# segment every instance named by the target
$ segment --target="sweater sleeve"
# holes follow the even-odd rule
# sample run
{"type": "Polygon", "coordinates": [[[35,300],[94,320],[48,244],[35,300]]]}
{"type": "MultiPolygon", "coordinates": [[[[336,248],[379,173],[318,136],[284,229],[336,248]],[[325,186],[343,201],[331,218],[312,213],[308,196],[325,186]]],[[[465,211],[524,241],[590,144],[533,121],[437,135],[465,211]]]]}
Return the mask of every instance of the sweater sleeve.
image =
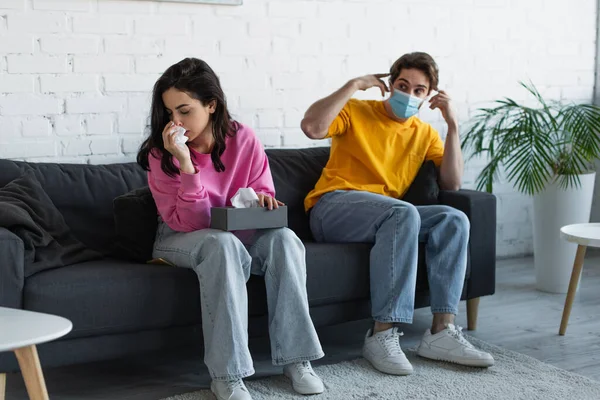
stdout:
{"type": "Polygon", "coordinates": [[[252,152],[250,166],[250,170],[248,186],[252,188],[258,194],[264,194],[275,198],[275,190],[272,175],[271,173],[267,156],[261,143],[257,137],[253,134],[252,152]]]}
{"type": "Polygon", "coordinates": [[[168,176],[161,168],[161,160],[150,154],[149,159],[150,170],[148,174],[149,187],[153,195],[159,214],[171,229],[182,232],[189,232],[210,227],[210,203],[208,194],[201,181],[201,173],[197,168],[195,174],[182,173],[174,177],[168,176]]]}

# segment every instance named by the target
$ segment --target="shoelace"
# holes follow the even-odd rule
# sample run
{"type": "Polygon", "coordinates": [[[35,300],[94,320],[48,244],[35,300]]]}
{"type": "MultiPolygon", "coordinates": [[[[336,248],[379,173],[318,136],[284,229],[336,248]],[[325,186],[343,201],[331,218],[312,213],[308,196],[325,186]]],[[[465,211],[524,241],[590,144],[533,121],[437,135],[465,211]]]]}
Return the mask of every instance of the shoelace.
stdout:
{"type": "Polygon", "coordinates": [[[474,346],[468,341],[467,341],[462,332],[463,328],[459,326],[455,326],[454,329],[449,328],[448,331],[449,329],[450,334],[454,337],[462,344],[468,347],[469,348],[474,348],[474,346]]]}
{"type": "Polygon", "coordinates": [[[297,370],[301,375],[308,374],[314,375],[316,376],[309,362],[307,361],[303,361],[303,362],[295,364],[297,370]]]}
{"type": "Polygon", "coordinates": [[[237,379],[239,380],[232,381],[228,381],[227,383],[227,387],[232,393],[236,390],[239,389],[243,391],[247,391],[242,379],[237,379]]]}
{"type": "Polygon", "coordinates": [[[386,349],[388,350],[389,354],[398,354],[403,352],[399,343],[399,337],[405,335],[403,334],[405,333],[396,331],[393,333],[388,335],[380,339],[383,339],[383,343],[386,349]]]}

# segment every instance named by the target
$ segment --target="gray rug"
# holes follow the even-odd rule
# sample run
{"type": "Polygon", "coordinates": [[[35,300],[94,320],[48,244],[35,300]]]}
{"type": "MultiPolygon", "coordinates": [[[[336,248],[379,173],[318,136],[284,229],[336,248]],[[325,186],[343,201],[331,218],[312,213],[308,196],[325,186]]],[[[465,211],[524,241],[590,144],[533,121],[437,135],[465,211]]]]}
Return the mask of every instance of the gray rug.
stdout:
{"type": "MultiPolygon", "coordinates": [[[[374,370],[366,360],[362,359],[336,364],[319,366],[314,369],[324,381],[327,388],[322,395],[308,397],[295,394],[288,380],[283,375],[257,380],[245,380],[254,400],[271,399],[309,399],[313,400],[346,399],[441,399],[474,400],[493,399],[596,400],[600,399],[600,382],[552,366],[525,355],[500,348],[470,337],[469,340],[475,345],[493,354],[497,364],[489,369],[468,368],[445,363],[429,361],[418,357],[413,349],[405,352],[416,370],[413,375],[405,377],[389,376],[374,370]]],[[[215,399],[211,392],[206,390],[172,397],[163,400],[186,400],[215,399]]]]}

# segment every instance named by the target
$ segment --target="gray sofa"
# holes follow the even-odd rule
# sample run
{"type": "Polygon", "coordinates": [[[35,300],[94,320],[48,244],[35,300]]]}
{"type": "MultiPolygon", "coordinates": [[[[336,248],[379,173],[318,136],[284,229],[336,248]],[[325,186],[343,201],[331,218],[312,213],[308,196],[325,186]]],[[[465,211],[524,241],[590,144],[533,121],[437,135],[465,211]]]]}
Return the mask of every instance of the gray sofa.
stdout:
{"type": "MultiPolygon", "coordinates": [[[[32,170],[76,237],[89,247],[105,254],[106,258],[48,270],[25,277],[22,241],[14,233],[0,226],[0,306],[18,308],[60,315],[73,321],[73,331],[62,339],[39,346],[41,362],[46,367],[115,358],[143,352],[202,344],[201,319],[197,278],[191,270],[132,262],[112,257],[115,238],[113,199],[136,188],[146,186],[146,174],[134,163],[103,165],[73,165],[45,163],[30,163],[0,160],[0,188],[28,169],[32,170]]],[[[304,240],[307,252],[307,286],[311,315],[317,328],[325,326],[369,317],[369,245],[321,244],[312,242],[307,218],[303,209],[303,199],[316,182],[329,156],[329,148],[277,149],[267,151],[279,199],[286,203],[289,209],[289,226],[304,240]]],[[[496,201],[494,196],[482,192],[439,192],[439,202],[463,210],[471,220],[471,236],[468,271],[462,299],[469,299],[469,326],[475,327],[477,299],[481,296],[494,294],[495,284],[495,247],[496,201]]],[[[264,280],[253,276],[248,283],[249,299],[249,336],[267,335],[264,280]]],[[[416,301],[416,307],[427,307],[429,300],[424,257],[420,257],[416,301]]],[[[0,372],[16,370],[17,366],[12,353],[0,353],[0,372]]]]}

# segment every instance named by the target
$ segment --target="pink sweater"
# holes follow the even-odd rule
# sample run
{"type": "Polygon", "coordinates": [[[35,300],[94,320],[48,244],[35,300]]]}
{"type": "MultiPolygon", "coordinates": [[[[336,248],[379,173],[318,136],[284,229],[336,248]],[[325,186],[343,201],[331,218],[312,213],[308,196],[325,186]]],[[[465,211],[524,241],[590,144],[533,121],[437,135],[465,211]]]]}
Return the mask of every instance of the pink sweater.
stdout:
{"type": "MultiPolygon", "coordinates": [[[[159,214],[167,225],[176,231],[189,232],[210,227],[210,207],[231,206],[231,199],[240,188],[252,188],[257,192],[275,197],[274,185],[267,158],[262,145],[251,128],[241,124],[235,137],[226,139],[226,149],[221,157],[226,171],[218,173],[214,168],[210,154],[201,154],[190,148],[192,161],[198,171],[194,174],[182,173],[172,178],[162,172],[160,158],[150,155],[149,160],[150,171],[148,173],[149,186],[155,200],[159,214]]],[[[174,164],[179,167],[178,161],[174,159],[174,164]]]]}

